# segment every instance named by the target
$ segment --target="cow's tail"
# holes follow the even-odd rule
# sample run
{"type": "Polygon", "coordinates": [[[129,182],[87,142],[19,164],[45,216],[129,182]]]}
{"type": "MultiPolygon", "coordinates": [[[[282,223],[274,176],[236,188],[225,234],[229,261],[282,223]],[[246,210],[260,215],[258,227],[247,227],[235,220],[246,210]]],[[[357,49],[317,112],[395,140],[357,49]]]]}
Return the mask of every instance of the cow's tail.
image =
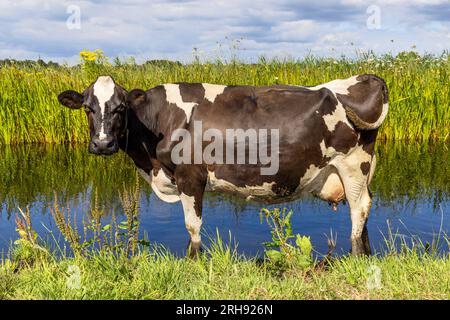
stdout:
{"type": "Polygon", "coordinates": [[[388,110],[388,90],[385,82],[383,79],[370,74],[359,75],[357,79],[359,81],[349,93],[349,95],[342,95],[338,94],[338,99],[345,108],[347,116],[356,128],[363,130],[371,130],[379,128],[387,116],[388,110]]]}

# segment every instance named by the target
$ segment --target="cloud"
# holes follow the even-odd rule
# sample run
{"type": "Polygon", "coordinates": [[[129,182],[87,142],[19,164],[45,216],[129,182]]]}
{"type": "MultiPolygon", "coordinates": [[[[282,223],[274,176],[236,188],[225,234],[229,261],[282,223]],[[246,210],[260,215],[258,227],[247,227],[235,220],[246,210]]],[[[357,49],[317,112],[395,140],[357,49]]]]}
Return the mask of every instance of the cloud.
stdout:
{"type": "Polygon", "coordinates": [[[329,0],[319,1],[282,0],[276,1],[254,0],[229,0],[215,1],[197,0],[179,1],[111,0],[85,0],[81,1],[63,0],[3,0],[0,4],[0,58],[39,58],[76,62],[79,51],[102,48],[108,56],[135,56],[140,60],[159,58],[187,60],[192,59],[192,48],[197,48],[208,57],[219,55],[225,58],[235,49],[242,59],[255,60],[259,55],[300,57],[310,53],[321,55],[353,55],[356,49],[371,50],[378,52],[395,52],[408,49],[415,44],[418,50],[438,53],[449,49],[450,22],[450,3],[446,0],[381,0],[375,1],[351,0],[333,1],[329,0]],[[65,24],[69,16],[67,9],[69,5],[79,6],[81,13],[81,30],[69,30],[65,24]],[[368,5],[376,4],[380,10],[380,29],[371,30],[367,28],[366,22],[370,14],[366,12],[368,5]],[[231,39],[240,39],[238,45],[231,39]]]}

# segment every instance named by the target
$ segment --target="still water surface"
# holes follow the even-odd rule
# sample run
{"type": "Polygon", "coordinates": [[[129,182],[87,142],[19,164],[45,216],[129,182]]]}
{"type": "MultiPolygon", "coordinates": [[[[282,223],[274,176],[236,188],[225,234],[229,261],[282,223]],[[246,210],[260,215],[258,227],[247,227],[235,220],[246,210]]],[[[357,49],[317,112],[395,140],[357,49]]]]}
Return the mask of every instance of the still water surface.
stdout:
{"type": "MultiPolygon", "coordinates": [[[[10,245],[18,236],[15,230],[14,218],[18,207],[30,207],[34,227],[40,235],[48,234],[47,229],[57,232],[49,211],[55,192],[60,202],[70,205],[72,214],[80,222],[93,204],[94,190],[98,193],[99,203],[106,213],[122,214],[118,193],[125,186],[134,186],[135,170],[131,162],[123,153],[106,158],[88,154],[85,146],[28,146],[0,148],[0,251],[7,252],[10,245]]],[[[450,234],[450,152],[448,144],[423,145],[399,143],[379,143],[377,147],[378,166],[371,187],[374,197],[368,228],[372,246],[379,251],[384,247],[383,236],[388,235],[388,227],[408,237],[417,236],[424,242],[432,240],[438,232],[450,234]]],[[[204,234],[215,235],[217,229],[224,239],[229,239],[230,232],[234,243],[238,245],[238,251],[247,255],[259,255],[263,249],[262,242],[270,240],[270,233],[265,223],[260,224],[259,211],[261,204],[246,203],[243,199],[222,195],[207,195],[204,205],[204,234]]],[[[327,239],[331,232],[337,236],[337,253],[347,253],[350,247],[349,238],[351,225],[347,206],[340,205],[337,212],[332,211],[327,203],[313,198],[306,198],[280,206],[294,210],[293,223],[294,232],[310,236],[315,249],[324,255],[327,251],[327,239]]],[[[185,230],[181,204],[167,204],[158,199],[141,179],[141,232],[147,232],[150,241],[159,243],[177,254],[184,254],[188,237],[185,230]]]]}

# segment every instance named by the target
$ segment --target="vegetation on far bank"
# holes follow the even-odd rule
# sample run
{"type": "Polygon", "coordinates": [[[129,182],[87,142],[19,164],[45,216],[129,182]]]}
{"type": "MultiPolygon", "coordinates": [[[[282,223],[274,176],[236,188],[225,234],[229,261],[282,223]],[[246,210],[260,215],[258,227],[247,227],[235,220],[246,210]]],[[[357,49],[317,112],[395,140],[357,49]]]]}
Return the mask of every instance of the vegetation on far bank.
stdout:
{"type": "Polygon", "coordinates": [[[90,52],[82,51],[80,55],[83,63],[72,67],[52,64],[8,61],[0,65],[0,145],[37,142],[42,143],[85,142],[89,137],[85,118],[82,111],[71,111],[58,105],[57,94],[68,89],[83,90],[101,74],[111,74],[117,82],[129,90],[135,88],[147,89],[159,84],[174,82],[205,82],[235,85],[239,84],[256,85],[290,84],[312,86],[338,78],[343,78],[362,73],[375,73],[386,80],[390,93],[390,113],[380,130],[379,139],[405,139],[414,141],[447,140],[450,136],[450,62],[448,51],[439,56],[427,55],[421,56],[414,52],[405,52],[394,56],[390,55],[376,56],[369,53],[352,60],[344,57],[336,59],[329,58],[309,57],[299,60],[268,60],[261,58],[258,63],[250,64],[234,60],[227,62],[217,61],[201,63],[197,60],[192,63],[185,64],[167,61],[152,61],[139,65],[132,60],[126,61],[115,60],[110,63],[101,51],[90,52]]]}

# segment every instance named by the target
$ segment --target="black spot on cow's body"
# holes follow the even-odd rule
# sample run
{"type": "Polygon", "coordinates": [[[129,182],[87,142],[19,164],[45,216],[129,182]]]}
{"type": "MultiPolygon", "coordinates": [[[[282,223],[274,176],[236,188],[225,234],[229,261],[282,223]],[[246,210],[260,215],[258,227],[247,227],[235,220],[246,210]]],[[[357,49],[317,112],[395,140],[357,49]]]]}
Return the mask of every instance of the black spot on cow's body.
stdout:
{"type": "Polygon", "coordinates": [[[336,109],[337,104],[338,104],[337,100],[332,92],[327,88],[322,88],[318,91],[322,94],[323,100],[323,101],[319,110],[319,114],[323,116],[326,115],[331,115],[336,109]]]}
{"type": "Polygon", "coordinates": [[[348,125],[341,121],[339,121],[336,126],[333,132],[331,133],[326,141],[326,147],[332,147],[339,152],[346,153],[353,147],[357,144],[358,139],[358,135],[353,128],[349,127],[348,125]]]}
{"type": "Polygon", "coordinates": [[[362,162],[360,166],[361,172],[364,174],[362,175],[367,175],[369,173],[370,169],[370,163],[368,162],[364,162],[363,163],[362,162]]]}
{"type": "Polygon", "coordinates": [[[358,145],[362,146],[363,150],[369,154],[369,155],[373,155],[374,153],[375,144],[378,131],[378,129],[374,129],[376,130],[362,131],[361,130],[360,135],[358,141],[358,145]]]}
{"type": "Polygon", "coordinates": [[[193,102],[199,104],[203,101],[205,94],[205,89],[201,83],[193,83],[195,84],[187,83],[178,83],[181,97],[183,102],[193,102]]]}

